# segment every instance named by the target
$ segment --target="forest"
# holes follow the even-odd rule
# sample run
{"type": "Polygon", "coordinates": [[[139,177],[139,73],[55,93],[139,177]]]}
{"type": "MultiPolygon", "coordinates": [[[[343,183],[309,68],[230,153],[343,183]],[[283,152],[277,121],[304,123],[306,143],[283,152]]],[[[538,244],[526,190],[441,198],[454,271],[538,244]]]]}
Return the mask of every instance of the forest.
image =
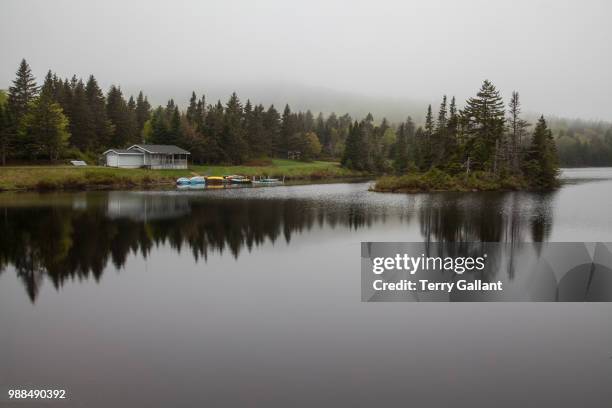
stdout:
{"type": "Polygon", "coordinates": [[[490,81],[485,80],[480,90],[460,108],[454,97],[443,96],[436,112],[430,104],[423,124],[417,124],[409,116],[403,123],[391,123],[385,118],[377,121],[369,114],[361,120],[355,120],[348,114],[341,115],[294,111],[286,104],[282,109],[241,100],[234,92],[225,103],[218,101],[209,103],[204,95],[192,94],[186,109],[182,109],[172,98],[163,106],[152,107],[142,90],[136,97],[124,95],[120,87],[113,84],[105,94],[94,77],[62,79],[50,70],[39,87],[25,58],[20,64],[14,80],[6,93],[0,92],[0,164],[45,162],[79,158],[97,164],[102,152],[111,147],[125,147],[135,143],[174,144],[191,151],[191,162],[198,164],[236,164],[255,163],[271,158],[290,158],[303,160],[324,159],[340,161],[344,167],[379,174],[402,174],[438,170],[450,175],[480,171],[500,177],[529,175],[539,187],[551,186],[559,166],[612,165],[612,128],[601,123],[596,127],[589,122],[554,120],[559,128],[555,137],[548,123],[541,116],[534,125],[523,119],[518,91],[513,92],[507,108],[499,92],[490,81]]]}

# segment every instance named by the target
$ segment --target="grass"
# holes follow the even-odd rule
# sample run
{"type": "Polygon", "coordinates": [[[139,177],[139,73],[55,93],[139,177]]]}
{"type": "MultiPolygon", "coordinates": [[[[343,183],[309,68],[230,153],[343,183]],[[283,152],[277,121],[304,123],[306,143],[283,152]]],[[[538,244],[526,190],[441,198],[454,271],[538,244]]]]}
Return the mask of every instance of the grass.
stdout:
{"type": "Polygon", "coordinates": [[[371,190],[381,192],[410,193],[437,191],[489,191],[512,190],[522,190],[528,188],[528,183],[523,179],[518,177],[512,176],[501,178],[490,173],[484,172],[473,172],[468,175],[462,174],[453,176],[436,169],[423,173],[413,173],[401,176],[385,176],[378,179],[371,190]]]}
{"type": "Polygon", "coordinates": [[[264,166],[192,166],[187,170],[169,170],[123,169],[94,166],[83,167],[63,166],[14,166],[0,167],[0,190],[8,191],[13,190],[74,190],[116,188],[148,187],[168,185],[173,185],[178,177],[196,175],[208,175],[212,176],[234,174],[253,176],[284,177],[288,180],[317,180],[366,176],[366,174],[349,170],[341,167],[338,163],[325,161],[303,162],[291,160],[273,159],[271,163],[264,166]]]}

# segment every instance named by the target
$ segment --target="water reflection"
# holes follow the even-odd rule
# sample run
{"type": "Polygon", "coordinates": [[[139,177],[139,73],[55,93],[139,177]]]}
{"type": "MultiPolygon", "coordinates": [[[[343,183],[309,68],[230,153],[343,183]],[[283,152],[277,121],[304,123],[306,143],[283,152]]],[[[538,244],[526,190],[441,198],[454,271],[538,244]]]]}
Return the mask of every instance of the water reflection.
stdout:
{"type": "Polygon", "coordinates": [[[169,245],[178,253],[188,249],[196,260],[206,260],[212,253],[229,251],[236,258],[268,241],[273,244],[279,240],[290,243],[293,234],[300,233],[316,234],[329,229],[358,230],[375,226],[400,225],[407,230],[417,229],[425,242],[518,242],[526,240],[546,241],[551,231],[553,194],[542,195],[523,193],[434,194],[410,196],[384,195],[366,192],[368,188],[343,190],[343,185],[330,185],[317,190],[309,186],[288,187],[268,193],[245,191],[207,192],[124,192],[65,194],[16,194],[0,196],[0,274],[12,267],[23,283],[31,300],[35,300],[45,276],[58,289],[68,279],[100,279],[110,261],[117,268],[121,268],[130,254],[146,257],[159,246],[169,245]]]}

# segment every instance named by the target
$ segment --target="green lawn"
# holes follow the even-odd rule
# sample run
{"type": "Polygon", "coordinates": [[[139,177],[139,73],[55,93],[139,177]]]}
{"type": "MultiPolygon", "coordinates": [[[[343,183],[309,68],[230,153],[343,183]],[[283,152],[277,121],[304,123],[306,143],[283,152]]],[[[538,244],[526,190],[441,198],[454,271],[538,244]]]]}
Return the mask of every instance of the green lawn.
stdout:
{"type": "Polygon", "coordinates": [[[125,188],[141,186],[172,185],[178,177],[196,175],[221,175],[238,174],[250,176],[284,177],[288,180],[314,180],[364,176],[365,174],[341,168],[338,163],[322,161],[304,162],[289,160],[275,159],[269,166],[192,166],[187,170],[158,170],[136,169],[121,169],[96,166],[81,167],[65,166],[12,166],[0,167],[0,190],[22,190],[41,189],[45,190],[66,189],[111,188],[125,188]]]}

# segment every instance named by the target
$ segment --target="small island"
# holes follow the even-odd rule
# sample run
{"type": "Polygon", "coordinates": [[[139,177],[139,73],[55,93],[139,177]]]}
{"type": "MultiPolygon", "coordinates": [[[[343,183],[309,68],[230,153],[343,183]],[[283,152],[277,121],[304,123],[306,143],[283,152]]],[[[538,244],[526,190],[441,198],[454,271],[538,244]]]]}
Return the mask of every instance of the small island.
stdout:
{"type": "Polygon", "coordinates": [[[342,162],[344,166],[355,170],[374,169],[393,174],[380,177],[372,188],[373,191],[402,193],[436,191],[481,191],[504,190],[549,190],[558,187],[559,162],[555,141],[544,117],[540,117],[532,133],[527,132],[530,124],[521,117],[521,108],[518,91],[513,92],[509,104],[508,117],[500,93],[490,81],[485,80],[476,96],[467,100],[463,110],[458,110],[454,96],[447,106],[447,97],[443,96],[436,121],[429,104],[424,126],[417,128],[410,117],[398,127],[395,141],[389,150],[392,162],[385,161],[371,135],[377,133],[384,135],[387,131],[385,122],[380,126],[384,129],[374,128],[369,117],[359,123],[355,122],[349,132],[342,162]]]}

